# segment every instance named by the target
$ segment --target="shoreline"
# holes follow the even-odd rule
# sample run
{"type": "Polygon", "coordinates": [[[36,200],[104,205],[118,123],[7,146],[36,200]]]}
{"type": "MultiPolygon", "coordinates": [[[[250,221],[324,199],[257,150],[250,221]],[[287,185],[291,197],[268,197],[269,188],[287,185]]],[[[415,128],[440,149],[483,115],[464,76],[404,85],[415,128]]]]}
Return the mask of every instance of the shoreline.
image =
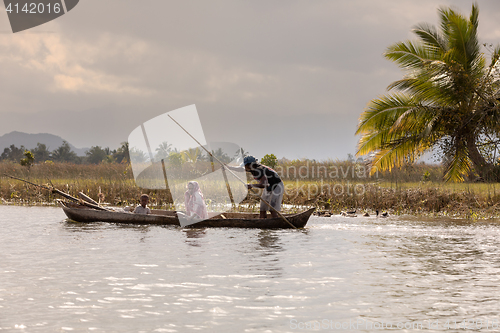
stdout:
{"type": "MultiPolygon", "coordinates": [[[[486,222],[490,220],[497,220],[500,224],[500,213],[497,215],[491,215],[486,211],[473,211],[463,214],[459,213],[441,212],[427,212],[423,211],[419,212],[405,211],[395,211],[390,209],[386,211],[389,213],[389,218],[394,216],[399,217],[406,216],[416,218],[442,218],[454,221],[478,221],[486,222]]],[[[326,211],[318,208],[315,212],[314,216],[322,218],[337,217],[343,217],[347,219],[360,219],[367,220],[376,218],[375,211],[365,210],[353,217],[348,216],[346,217],[342,216],[339,212],[326,211]],[[367,211],[371,216],[365,217],[361,214],[367,211]],[[330,215],[323,216],[324,213],[330,213],[330,215]]],[[[15,207],[37,207],[60,208],[56,203],[27,203],[2,200],[0,203],[0,207],[4,206],[15,207]]],[[[293,209],[281,209],[284,214],[295,213],[303,207],[296,207],[293,209]]],[[[237,209],[238,212],[247,212],[258,213],[258,209],[237,209]]],[[[164,207],[149,206],[153,209],[166,209],[164,207]]],[[[102,205],[105,207],[121,208],[120,206],[102,205]]],[[[175,209],[167,209],[166,210],[172,211],[175,209]]]]}
{"type": "MultiPolygon", "coordinates": [[[[303,207],[316,207],[317,212],[327,212],[332,216],[339,215],[343,210],[357,209],[358,218],[367,211],[373,217],[377,208],[381,213],[387,211],[390,215],[399,216],[406,215],[418,217],[444,217],[456,219],[482,220],[500,218],[500,203],[499,196],[478,195],[472,191],[453,192],[437,188],[422,188],[414,187],[406,189],[392,189],[365,184],[367,191],[361,195],[326,196],[322,193],[312,196],[297,196],[298,188],[291,188],[292,194],[284,199],[282,212],[295,212],[303,207]]],[[[0,197],[0,206],[59,207],[54,199],[61,198],[45,190],[39,191],[33,191],[33,186],[27,185],[23,192],[14,185],[15,190],[11,193],[18,193],[17,197],[9,198],[0,197]]],[[[137,196],[144,192],[150,195],[151,199],[150,207],[156,209],[173,210],[173,206],[164,199],[160,190],[144,191],[138,188],[134,191],[129,188],[129,192],[136,192],[138,194],[128,198],[119,196],[120,201],[115,203],[105,202],[105,206],[115,207],[136,206],[138,202],[137,196]]],[[[259,206],[259,200],[252,197],[244,200],[235,211],[258,212],[259,206]]],[[[77,191],[69,190],[69,194],[76,196],[77,191]]],[[[101,190],[105,193],[106,187],[101,185],[101,190]]]]}
{"type": "MultiPolygon", "coordinates": [[[[315,207],[320,211],[328,211],[333,215],[337,215],[341,212],[356,209],[361,216],[366,210],[371,216],[377,210],[394,215],[401,215],[443,217],[474,219],[500,218],[500,183],[445,183],[433,180],[429,181],[417,181],[409,173],[405,178],[393,173],[380,176],[376,179],[329,179],[325,178],[311,179],[283,179],[285,186],[283,204],[296,210],[300,207],[315,207]]],[[[56,188],[75,197],[80,191],[96,200],[101,192],[104,196],[103,201],[117,207],[136,206],[142,193],[150,195],[150,206],[157,209],[165,209],[171,207],[172,199],[165,190],[147,190],[137,187],[133,178],[130,166],[125,164],[76,165],[72,164],[44,164],[36,165],[29,169],[14,163],[0,163],[0,175],[7,174],[42,185],[52,184],[56,188]]],[[[44,190],[20,181],[0,176],[0,205],[39,206],[56,206],[55,199],[61,197],[44,190]]],[[[241,204],[240,211],[257,211],[259,206],[259,198],[248,196],[241,204]]],[[[424,170],[422,165],[418,172],[422,174],[424,170]]]]}

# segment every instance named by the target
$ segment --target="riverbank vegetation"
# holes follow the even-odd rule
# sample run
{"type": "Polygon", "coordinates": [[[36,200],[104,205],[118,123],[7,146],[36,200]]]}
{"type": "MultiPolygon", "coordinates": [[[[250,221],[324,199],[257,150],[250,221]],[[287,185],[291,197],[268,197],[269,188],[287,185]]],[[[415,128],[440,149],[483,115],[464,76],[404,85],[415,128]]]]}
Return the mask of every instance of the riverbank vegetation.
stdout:
{"type": "MultiPolygon", "coordinates": [[[[311,206],[337,214],[344,210],[356,209],[360,212],[368,211],[372,215],[375,210],[386,211],[395,214],[429,214],[473,218],[494,217],[500,214],[500,186],[496,183],[446,183],[439,179],[444,167],[437,165],[421,163],[394,168],[389,172],[380,173],[369,176],[362,161],[335,161],[293,160],[280,159],[274,167],[282,177],[285,184],[286,191],[283,202],[286,207],[311,206]]],[[[172,209],[172,200],[167,190],[148,190],[137,187],[129,164],[108,163],[79,165],[67,163],[38,163],[29,168],[10,162],[0,162],[0,175],[6,174],[28,180],[37,184],[51,184],[56,188],[75,196],[81,191],[91,197],[114,206],[136,205],[141,193],[145,192],[150,195],[153,208],[172,209]]],[[[47,191],[8,177],[2,176],[0,180],[0,196],[2,204],[35,205],[55,204],[56,196],[47,191]]],[[[239,209],[258,209],[258,198],[249,195],[239,209]]]]}

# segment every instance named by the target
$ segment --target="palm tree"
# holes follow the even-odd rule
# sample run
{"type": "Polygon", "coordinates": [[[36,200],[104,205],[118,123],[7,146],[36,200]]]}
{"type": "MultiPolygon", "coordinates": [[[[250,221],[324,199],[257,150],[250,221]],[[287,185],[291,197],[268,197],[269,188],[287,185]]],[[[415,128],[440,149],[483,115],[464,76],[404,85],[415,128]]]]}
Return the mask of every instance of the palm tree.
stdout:
{"type": "Polygon", "coordinates": [[[112,153],[114,160],[118,163],[130,163],[129,144],[129,143],[125,141],[126,142],[122,142],[120,147],[115,151],[112,153]]]}
{"type": "Polygon", "coordinates": [[[212,150],[211,152],[214,157],[220,161],[224,163],[228,163],[231,161],[231,157],[223,150],[224,149],[220,147],[216,150],[212,150]]]}
{"type": "Polygon", "coordinates": [[[162,159],[167,159],[169,155],[172,151],[172,144],[170,144],[166,141],[165,141],[161,143],[155,151],[156,151],[155,159],[158,161],[159,161],[162,159]]]}
{"type": "MultiPolygon", "coordinates": [[[[87,157],[87,161],[92,164],[98,164],[105,160],[109,153],[105,150],[107,149],[103,149],[99,146],[93,146],[89,149],[85,153],[87,157]]],[[[107,148],[108,150],[109,152],[109,148],[107,148]]]]}
{"type": "Polygon", "coordinates": [[[432,150],[441,152],[446,167],[444,176],[445,180],[460,181],[475,171],[479,176],[486,177],[491,170],[491,164],[481,151],[482,147],[500,138],[499,66],[500,47],[491,50],[491,61],[487,63],[477,36],[479,7],[475,4],[468,19],[451,8],[439,8],[440,25],[439,29],[425,23],[417,25],[413,30],[419,40],[400,42],[388,47],[384,57],[397,63],[407,73],[403,79],[393,82],[388,89],[395,91],[370,102],[360,117],[356,134],[362,135],[358,144],[357,155],[374,154],[372,165],[375,170],[383,171],[414,161],[425,152],[432,150]]]}
{"type": "Polygon", "coordinates": [[[35,160],[38,162],[44,162],[50,158],[50,152],[45,144],[39,143],[37,143],[37,147],[31,150],[34,155],[35,160]]]}
{"type": "Polygon", "coordinates": [[[63,162],[75,162],[79,159],[78,158],[77,154],[73,151],[72,151],[70,146],[68,142],[63,140],[63,144],[51,153],[51,157],[54,161],[63,162]]]}
{"type": "Polygon", "coordinates": [[[198,147],[196,148],[191,148],[182,152],[184,157],[186,161],[193,163],[201,159],[200,158],[201,152],[199,148],[198,147]]]}

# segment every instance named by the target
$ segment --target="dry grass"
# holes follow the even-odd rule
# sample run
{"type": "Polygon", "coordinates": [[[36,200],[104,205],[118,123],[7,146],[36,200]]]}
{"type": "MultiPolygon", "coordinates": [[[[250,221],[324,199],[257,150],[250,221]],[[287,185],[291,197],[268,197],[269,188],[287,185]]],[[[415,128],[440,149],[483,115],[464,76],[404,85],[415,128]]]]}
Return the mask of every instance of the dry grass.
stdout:
{"type": "MultiPolygon", "coordinates": [[[[356,208],[361,211],[387,210],[392,213],[429,214],[474,218],[498,216],[500,209],[500,189],[496,183],[468,183],[458,184],[436,181],[410,181],[426,171],[437,174],[439,167],[420,165],[414,173],[398,170],[393,173],[370,178],[347,177],[342,179],[320,177],[284,177],[285,188],[284,203],[296,207],[305,206],[315,206],[319,209],[338,213],[342,210],[356,208]],[[403,182],[401,178],[409,180],[403,182]]],[[[165,190],[144,190],[135,185],[130,167],[125,164],[77,165],[60,163],[35,165],[30,170],[17,164],[2,162],[0,166],[0,174],[6,174],[25,179],[38,184],[46,184],[50,182],[57,188],[74,196],[80,191],[95,199],[101,191],[105,196],[105,202],[119,206],[136,205],[141,193],[148,193],[151,198],[150,203],[153,208],[171,208],[172,199],[165,190]]],[[[0,197],[2,202],[26,205],[40,205],[53,204],[55,197],[50,192],[10,178],[0,177],[0,197]]],[[[239,209],[248,210],[257,209],[259,199],[250,195],[239,209]]]]}
{"type": "MultiPolygon", "coordinates": [[[[77,165],[64,163],[44,164],[34,165],[30,170],[17,164],[0,162],[0,175],[6,174],[27,180],[33,183],[45,185],[51,183],[56,188],[75,196],[81,191],[97,200],[100,192],[104,194],[104,201],[114,205],[136,205],[141,193],[145,192],[150,195],[152,204],[158,207],[167,205],[166,191],[154,190],[146,191],[135,186],[130,167],[124,164],[77,165]]],[[[53,203],[55,198],[49,191],[32,186],[23,182],[0,176],[0,196],[3,202],[31,205],[44,205],[53,203]]]]}

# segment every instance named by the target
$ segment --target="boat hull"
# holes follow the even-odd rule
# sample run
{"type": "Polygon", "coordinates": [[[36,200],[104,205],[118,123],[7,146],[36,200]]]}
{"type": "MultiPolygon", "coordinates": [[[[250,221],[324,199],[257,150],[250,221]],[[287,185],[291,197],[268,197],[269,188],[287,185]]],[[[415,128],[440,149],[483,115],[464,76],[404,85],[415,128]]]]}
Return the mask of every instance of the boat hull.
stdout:
{"type": "MultiPolygon", "coordinates": [[[[78,222],[86,223],[93,222],[105,222],[125,224],[152,225],[173,225],[180,226],[179,221],[174,212],[162,211],[153,211],[153,214],[136,214],[127,212],[105,211],[97,210],[77,205],[59,201],[62,208],[68,219],[78,222]]],[[[240,213],[223,213],[224,219],[220,214],[209,219],[187,226],[193,228],[220,227],[243,228],[276,229],[288,229],[292,227],[281,218],[275,218],[259,219],[258,214],[240,213]]],[[[315,208],[308,209],[310,210],[295,214],[285,214],[286,219],[297,228],[304,228],[315,208]]]]}

